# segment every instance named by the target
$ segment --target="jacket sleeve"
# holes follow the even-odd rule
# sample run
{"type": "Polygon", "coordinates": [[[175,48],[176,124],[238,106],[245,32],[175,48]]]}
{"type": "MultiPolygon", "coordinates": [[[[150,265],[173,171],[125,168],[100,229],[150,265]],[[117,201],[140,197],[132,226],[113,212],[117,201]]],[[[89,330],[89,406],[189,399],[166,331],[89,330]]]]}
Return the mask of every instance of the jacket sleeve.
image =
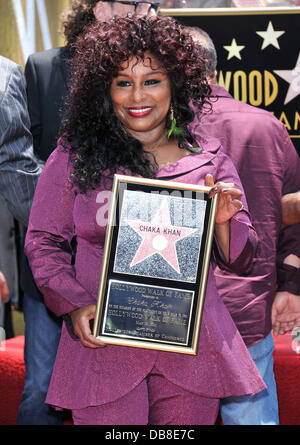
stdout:
{"type": "Polygon", "coordinates": [[[17,219],[27,226],[32,201],[36,185],[41,171],[41,167],[33,154],[32,139],[29,129],[30,123],[27,107],[24,75],[21,67],[9,61],[7,62],[1,62],[1,67],[0,71],[1,79],[1,84],[5,88],[0,91],[0,191],[6,200],[10,211],[17,219]]]}
{"type": "Polygon", "coordinates": [[[66,314],[82,306],[91,304],[95,301],[76,279],[75,269],[72,263],[72,251],[71,242],[75,234],[73,216],[73,208],[77,190],[71,187],[69,180],[70,169],[69,152],[59,145],[50,156],[45,166],[38,184],[30,216],[29,225],[25,242],[25,252],[27,256],[37,285],[43,294],[45,302],[49,309],[59,316],[66,314]]]}
{"type": "Polygon", "coordinates": [[[236,169],[228,156],[224,152],[222,148],[219,152],[219,166],[217,172],[216,178],[214,178],[215,182],[221,181],[224,182],[233,182],[238,189],[242,192],[241,200],[244,206],[243,210],[238,212],[230,221],[230,255],[229,262],[227,263],[216,239],[214,243],[214,249],[213,253],[216,261],[219,267],[229,272],[233,272],[240,275],[245,275],[252,269],[252,262],[257,248],[258,240],[256,232],[251,223],[250,216],[246,199],[242,184],[236,169]]]}
{"type": "Polygon", "coordinates": [[[40,99],[43,93],[42,94],[40,90],[38,77],[36,69],[34,62],[33,56],[29,56],[29,57],[25,66],[25,71],[26,85],[28,101],[28,108],[31,124],[31,131],[33,138],[34,154],[40,158],[41,148],[40,149],[41,142],[41,138],[43,130],[42,122],[41,109],[40,99]]]}
{"type": "MultiPolygon", "coordinates": [[[[277,273],[278,291],[287,291],[300,296],[300,268],[297,268],[284,264],[284,260],[288,255],[293,254],[300,258],[300,223],[298,223],[287,227],[280,231],[277,249],[277,273]]],[[[282,195],[295,192],[300,190],[300,159],[295,149],[285,128],[283,128],[281,137],[285,163],[284,176],[282,195]]]]}

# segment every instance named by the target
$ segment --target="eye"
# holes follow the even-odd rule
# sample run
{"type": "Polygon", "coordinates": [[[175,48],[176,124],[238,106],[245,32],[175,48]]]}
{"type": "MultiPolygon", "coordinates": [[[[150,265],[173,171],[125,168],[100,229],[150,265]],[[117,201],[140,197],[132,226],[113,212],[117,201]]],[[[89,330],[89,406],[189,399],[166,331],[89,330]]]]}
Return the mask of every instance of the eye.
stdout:
{"type": "Polygon", "coordinates": [[[120,80],[122,81],[119,81],[115,84],[119,87],[127,87],[131,85],[131,83],[130,82],[125,80],[120,80]]]}
{"type": "Polygon", "coordinates": [[[160,83],[160,80],[156,79],[149,79],[145,81],[145,85],[154,85],[160,83]]]}

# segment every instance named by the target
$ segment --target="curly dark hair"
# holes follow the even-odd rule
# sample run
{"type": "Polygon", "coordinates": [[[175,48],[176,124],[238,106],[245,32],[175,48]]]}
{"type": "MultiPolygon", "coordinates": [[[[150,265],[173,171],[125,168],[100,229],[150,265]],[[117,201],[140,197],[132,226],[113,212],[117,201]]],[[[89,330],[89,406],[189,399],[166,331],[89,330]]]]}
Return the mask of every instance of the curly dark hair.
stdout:
{"type": "MultiPolygon", "coordinates": [[[[102,175],[113,175],[118,170],[128,170],[133,174],[154,178],[157,171],[157,165],[150,160],[139,141],[124,132],[115,114],[110,96],[110,88],[113,78],[117,76],[122,63],[132,57],[144,61],[146,51],[154,56],[164,67],[170,79],[173,106],[177,124],[185,133],[186,138],[192,142],[192,138],[186,126],[194,119],[194,113],[189,104],[191,100],[200,111],[207,104],[210,91],[205,75],[205,62],[200,45],[195,44],[187,29],[170,17],[143,17],[123,18],[117,17],[106,23],[96,23],[90,26],[83,35],[79,37],[74,47],[76,55],[73,60],[73,78],[70,84],[70,92],[67,100],[66,113],[63,119],[61,131],[66,141],[64,145],[70,147],[73,171],[70,180],[83,193],[98,186],[102,175]]],[[[171,122],[168,114],[166,125],[170,127],[171,122]]]]}
{"type": "Polygon", "coordinates": [[[81,35],[85,27],[95,22],[95,18],[94,14],[93,9],[99,0],[72,0],[72,5],[70,10],[62,14],[61,16],[63,32],[65,36],[67,44],[70,48],[74,44],[78,36],[81,35]]]}

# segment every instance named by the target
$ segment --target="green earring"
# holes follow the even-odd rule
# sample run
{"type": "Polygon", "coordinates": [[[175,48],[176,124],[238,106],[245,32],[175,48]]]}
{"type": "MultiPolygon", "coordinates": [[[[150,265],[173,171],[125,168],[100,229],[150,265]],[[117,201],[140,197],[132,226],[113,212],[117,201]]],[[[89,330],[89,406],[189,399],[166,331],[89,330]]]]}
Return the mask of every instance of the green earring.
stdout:
{"type": "Polygon", "coordinates": [[[193,153],[197,153],[198,154],[202,152],[202,149],[199,147],[194,147],[186,138],[184,132],[181,128],[177,127],[176,120],[174,116],[174,110],[172,104],[171,105],[170,109],[171,127],[168,133],[168,139],[170,138],[172,134],[176,137],[178,138],[178,146],[187,150],[193,153]]]}
{"type": "Polygon", "coordinates": [[[168,133],[168,139],[170,138],[172,134],[176,137],[181,136],[184,134],[182,129],[176,126],[176,120],[174,116],[174,111],[172,103],[170,109],[171,127],[168,133]]]}

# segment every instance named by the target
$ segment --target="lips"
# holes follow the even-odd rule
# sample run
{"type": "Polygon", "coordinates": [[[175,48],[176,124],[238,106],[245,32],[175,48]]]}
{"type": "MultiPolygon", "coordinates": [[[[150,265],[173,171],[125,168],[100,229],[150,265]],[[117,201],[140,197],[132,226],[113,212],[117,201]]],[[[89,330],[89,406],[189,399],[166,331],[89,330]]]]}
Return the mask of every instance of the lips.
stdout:
{"type": "Polygon", "coordinates": [[[151,113],[153,108],[151,107],[130,107],[132,108],[128,108],[128,112],[130,116],[135,117],[144,117],[150,114],[151,113]]]}

